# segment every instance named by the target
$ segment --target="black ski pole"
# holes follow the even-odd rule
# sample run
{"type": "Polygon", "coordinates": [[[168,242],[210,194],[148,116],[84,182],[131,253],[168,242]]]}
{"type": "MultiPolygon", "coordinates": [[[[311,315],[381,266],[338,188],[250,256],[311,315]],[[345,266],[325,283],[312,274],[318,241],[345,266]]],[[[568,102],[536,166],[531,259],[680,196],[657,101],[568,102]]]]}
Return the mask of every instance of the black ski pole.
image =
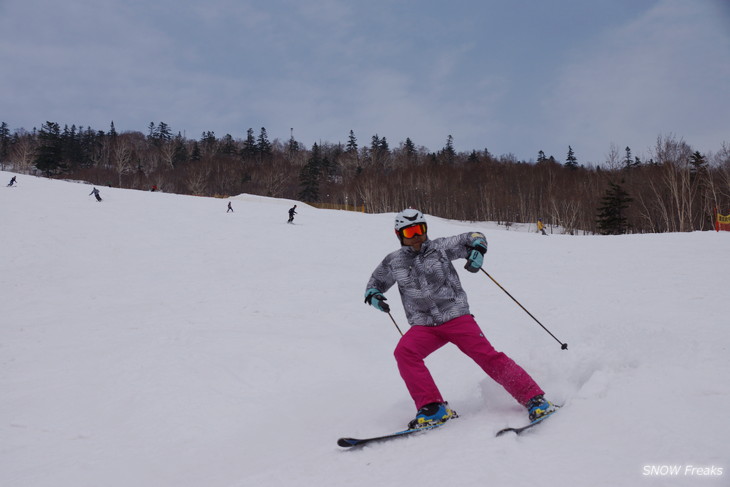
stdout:
{"type": "Polygon", "coordinates": [[[568,346],[567,343],[563,343],[552,333],[520,303],[486,271],[482,268],[481,270],[503,291],[516,303],[536,322],[551,336],[561,345],[561,350],[567,350],[568,346]]]}
{"type": "Polygon", "coordinates": [[[393,323],[400,334],[402,336],[404,335],[398,326],[391,313],[388,310],[388,314],[393,323]]]}

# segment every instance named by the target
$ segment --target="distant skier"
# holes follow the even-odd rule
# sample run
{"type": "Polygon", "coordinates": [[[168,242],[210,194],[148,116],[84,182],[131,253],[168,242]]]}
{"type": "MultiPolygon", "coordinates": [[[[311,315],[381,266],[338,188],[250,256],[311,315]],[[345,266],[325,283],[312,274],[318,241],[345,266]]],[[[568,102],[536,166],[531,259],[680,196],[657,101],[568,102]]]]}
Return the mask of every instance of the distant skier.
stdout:
{"type": "Polygon", "coordinates": [[[295,213],[296,215],[297,213],[295,210],[297,206],[298,205],[294,205],[293,207],[288,210],[289,216],[287,223],[293,223],[294,217],[295,213]]]}
{"type": "Polygon", "coordinates": [[[10,187],[12,187],[16,182],[16,176],[13,176],[7,186],[10,187]]]}
{"type": "Polygon", "coordinates": [[[541,235],[547,235],[544,229],[544,225],[541,219],[538,219],[537,224],[537,230],[543,234],[541,235]]]}
{"type": "Polygon", "coordinates": [[[228,202],[227,213],[230,212],[234,212],[234,210],[233,210],[231,202],[230,201],[228,202]]]}
{"type": "Polygon", "coordinates": [[[101,196],[100,198],[100,193],[98,189],[94,187],[92,191],[89,195],[94,195],[97,201],[97,202],[101,202],[102,200],[101,196]]]}
{"type": "Polygon", "coordinates": [[[398,368],[418,411],[416,417],[409,423],[408,428],[418,428],[442,423],[456,416],[442,396],[424,362],[425,357],[448,343],[452,343],[479,365],[485,373],[502,386],[513,398],[526,407],[531,421],[552,413],[556,407],[543,397],[544,392],[526,371],[505,354],[494,349],[479,327],[470,311],[466,295],[452,261],[466,258],[466,271],[476,273],[481,269],[487,246],[486,237],[480,232],[470,232],[450,237],[430,240],[427,235],[427,225],[423,213],[414,209],[407,209],[397,215],[395,221],[395,231],[402,248],[387,255],[373,272],[366,286],[365,302],[381,311],[389,313],[390,309],[383,294],[397,283],[410,328],[401,338],[394,353],[398,368]]]}

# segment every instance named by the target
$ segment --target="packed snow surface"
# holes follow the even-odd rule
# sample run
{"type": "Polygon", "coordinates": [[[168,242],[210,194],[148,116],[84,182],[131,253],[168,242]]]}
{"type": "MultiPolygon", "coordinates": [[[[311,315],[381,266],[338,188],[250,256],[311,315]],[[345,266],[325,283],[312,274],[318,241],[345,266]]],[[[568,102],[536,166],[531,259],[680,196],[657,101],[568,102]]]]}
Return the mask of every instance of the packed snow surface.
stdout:
{"type": "MultiPolygon", "coordinates": [[[[482,273],[469,274],[456,262],[475,317],[490,341],[524,367],[563,410],[525,435],[494,438],[500,428],[525,424],[526,411],[451,344],[426,360],[445,397],[462,417],[433,432],[351,450],[336,446],[338,437],[379,435],[401,429],[416,413],[391,356],[400,335],[388,316],[362,303],[366,282],[378,262],[399,245],[392,231],[394,215],[322,210],[297,202],[242,195],[225,200],[100,187],[103,203],[93,199],[90,185],[19,175],[16,187],[4,187],[14,174],[0,171],[0,484],[5,487],[430,486],[729,486],[730,316],[728,309],[730,232],[614,236],[537,235],[534,225],[510,228],[487,222],[458,222],[428,216],[431,238],[478,230],[490,241],[484,268],[569,348],[565,350],[482,273]],[[287,209],[297,203],[295,224],[287,224],[287,209]]],[[[396,288],[386,294],[399,327],[408,329],[396,288]]]]}

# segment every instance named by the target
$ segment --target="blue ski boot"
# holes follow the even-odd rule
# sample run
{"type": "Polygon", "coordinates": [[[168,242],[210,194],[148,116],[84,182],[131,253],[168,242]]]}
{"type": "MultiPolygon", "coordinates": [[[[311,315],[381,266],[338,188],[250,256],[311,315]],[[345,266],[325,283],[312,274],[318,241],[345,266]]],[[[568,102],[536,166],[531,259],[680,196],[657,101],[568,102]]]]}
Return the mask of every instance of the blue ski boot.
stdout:
{"type": "Polygon", "coordinates": [[[416,416],[416,418],[409,422],[408,427],[410,429],[416,429],[443,423],[450,419],[458,417],[458,416],[454,410],[450,409],[447,402],[435,402],[426,405],[420,408],[416,416]]]}
{"type": "Polygon", "coordinates": [[[549,415],[555,412],[557,408],[554,404],[544,398],[543,395],[538,395],[531,399],[526,405],[529,415],[530,422],[533,422],[549,415]]]}

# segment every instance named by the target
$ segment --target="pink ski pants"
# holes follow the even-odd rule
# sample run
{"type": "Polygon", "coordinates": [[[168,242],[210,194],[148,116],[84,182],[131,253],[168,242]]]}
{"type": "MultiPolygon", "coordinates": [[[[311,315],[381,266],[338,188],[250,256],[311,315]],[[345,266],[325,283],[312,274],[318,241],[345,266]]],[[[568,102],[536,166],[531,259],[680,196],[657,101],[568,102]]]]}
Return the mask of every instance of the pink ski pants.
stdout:
{"type": "Polygon", "coordinates": [[[504,353],[496,351],[484,335],[472,315],[464,315],[436,327],[418,326],[411,326],[398,343],[394,353],[400,373],[418,409],[429,403],[444,401],[424,361],[427,356],[447,343],[452,343],[473,360],[494,380],[501,385],[521,404],[526,404],[532,397],[545,393],[525,371],[504,353]]]}

